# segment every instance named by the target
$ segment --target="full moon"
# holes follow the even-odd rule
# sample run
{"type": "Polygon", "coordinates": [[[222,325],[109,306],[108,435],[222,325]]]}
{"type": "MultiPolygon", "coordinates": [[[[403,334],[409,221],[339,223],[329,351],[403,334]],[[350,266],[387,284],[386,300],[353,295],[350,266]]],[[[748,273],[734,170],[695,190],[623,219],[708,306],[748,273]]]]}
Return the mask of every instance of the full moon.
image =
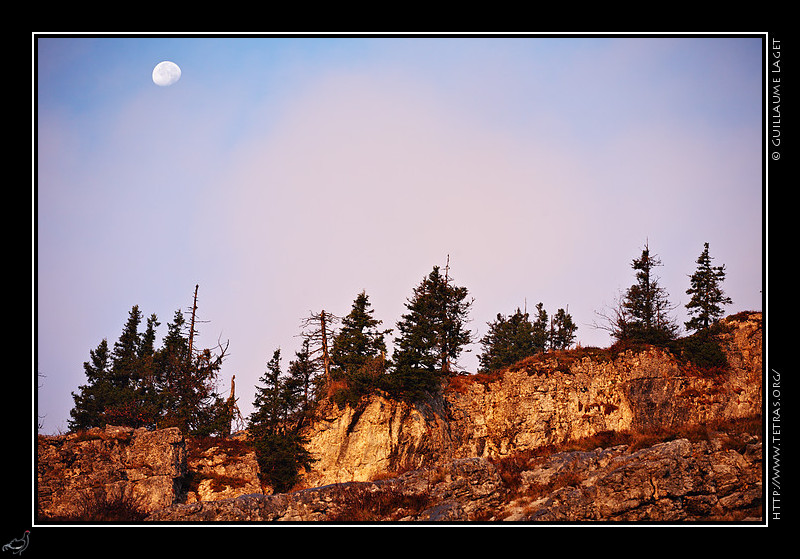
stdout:
{"type": "Polygon", "coordinates": [[[181,76],[181,70],[178,65],[170,61],[162,61],[153,68],[152,77],[153,81],[156,85],[163,86],[170,86],[179,80],[181,76]]]}

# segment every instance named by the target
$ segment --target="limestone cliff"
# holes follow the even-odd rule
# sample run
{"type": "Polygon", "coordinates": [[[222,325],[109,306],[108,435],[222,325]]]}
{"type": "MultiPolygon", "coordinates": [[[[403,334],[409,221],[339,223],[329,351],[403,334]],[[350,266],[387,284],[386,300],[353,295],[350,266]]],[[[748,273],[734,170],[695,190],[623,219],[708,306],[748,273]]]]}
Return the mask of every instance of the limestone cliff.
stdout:
{"type": "Polygon", "coordinates": [[[639,449],[626,444],[603,448],[557,452],[540,457],[533,456],[507,463],[478,458],[462,458],[435,467],[409,471],[394,477],[372,481],[339,483],[276,495],[252,494],[236,498],[176,505],[153,513],[147,520],[155,522],[214,522],[219,520],[238,522],[462,522],[665,521],[669,522],[722,521],[759,522],[762,516],[762,448],[759,436],[746,433],[734,435],[713,431],[693,434],[692,439],[680,438],[639,449]]]}
{"type": "Polygon", "coordinates": [[[133,515],[130,520],[141,519],[146,514],[171,505],[178,500],[182,481],[186,474],[186,451],[184,438],[179,429],[175,428],[153,431],[110,426],[104,429],[97,429],[60,436],[39,436],[37,442],[37,517],[44,519],[68,520],[102,516],[111,509],[124,509],[133,515]]]}
{"type": "Polygon", "coordinates": [[[332,404],[322,409],[317,421],[307,430],[308,448],[317,461],[305,477],[311,486],[348,481],[365,481],[383,475],[469,457],[493,458],[588,437],[607,431],[638,432],[679,427],[683,425],[759,416],[762,408],[762,314],[746,313],[723,320],[717,336],[730,364],[726,371],[702,370],[660,348],[614,353],[607,350],[580,349],[529,358],[497,376],[459,377],[444,393],[443,397],[415,406],[378,396],[366,399],[355,410],[349,406],[341,410],[332,404]]]}
{"type": "Polygon", "coordinates": [[[643,348],[620,351],[586,348],[532,357],[499,374],[458,377],[437,397],[417,406],[375,395],[352,407],[322,406],[315,421],[307,428],[308,449],[317,460],[303,479],[308,488],[275,496],[261,490],[253,449],[245,439],[185,440],[175,428],[159,431],[110,427],[56,437],[38,437],[37,514],[46,519],[98,518],[90,504],[124,505],[151,521],[349,521],[372,520],[439,521],[490,520],[532,521],[631,520],[753,520],[761,517],[762,314],[745,313],[726,319],[716,333],[729,365],[723,370],[700,368],[664,349],[643,348]]]}

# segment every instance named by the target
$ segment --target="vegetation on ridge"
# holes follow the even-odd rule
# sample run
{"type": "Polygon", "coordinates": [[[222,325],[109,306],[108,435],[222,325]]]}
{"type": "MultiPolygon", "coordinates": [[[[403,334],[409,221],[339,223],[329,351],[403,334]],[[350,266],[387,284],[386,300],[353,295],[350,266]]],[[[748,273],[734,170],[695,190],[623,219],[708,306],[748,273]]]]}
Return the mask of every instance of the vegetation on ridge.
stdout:
{"type": "MultiPolygon", "coordinates": [[[[415,403],[461,382],[458,358],[475,339],[475,333],[466,327],[473,302],[466,287],[457,286],[450,275],[449,259],[444,271],[438,265],[416,286],[396,327],[393,355],[388,357],[385,338],[392,330],[380,329],[365,291],[358,294],[338,333],[332,325],[340,319],[324,311],[306,320],[312,331],[304,334],[303,346],[284,374],[280,365],[280,349],[276,350],[260,382],[248,424],[265,478],[277,490],[292,486],[299,471],[310,459],[299,434],[319,401],[329,400],[340,406],[357,406],[364,395],[379,392],[415,403]]],[[[602,315],[615,343],[607,349],[573,347],[577,327],[570,314],[561,307],[550,319],[540,302],[533,322],[525,309],[507,317],[499,313],[481,341],[480,374],[469,377],[476,381],[506,369],[544,372],[539,363],[550,363],[551,369],[565,371],[577,358],[612,359],[622,352],[655,345],[669,351],[694,372],[724,371],[727,363],[716,336],[723,305],[732,303],[719,287],[725,276],[723,266],[711,266],[707,242],[686,294],[693,295],[687,308],[695,317],[685,325],[696,333],[679,340],[675,322],[668,314],[673,308],[653,271],[662,264],[646,245],[632,265],[637,279],[610,314],[602,315]]],[[[189,321],[177,310],[161,349],[154,348],[157,316],[149,317],[144,333],[138,331],[143,315],[134,305],[120,339],[111,350],[105,338],[83,366],[88,381],[74,397],[70,428],[75,430],[111,424],[147,428],[177,426],[187,435],[229,435],[237,408],[234,396],[224,400],[216,391],[216,381],[228,345],[220,343],[215,350],[195,348],[197,287],[189,321]]]]}

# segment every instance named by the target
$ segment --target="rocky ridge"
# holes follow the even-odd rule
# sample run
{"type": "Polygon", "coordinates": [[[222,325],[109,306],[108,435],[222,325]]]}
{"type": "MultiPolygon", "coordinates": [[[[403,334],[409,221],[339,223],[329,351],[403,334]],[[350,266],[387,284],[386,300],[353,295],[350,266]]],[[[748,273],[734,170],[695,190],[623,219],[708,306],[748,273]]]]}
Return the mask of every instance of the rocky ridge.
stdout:
{"type": "Polygon", "coordinates": [[[499,374],[456,377],[441,398],[416,406],[379,396],[362,400],[358,407],[339,409],[332,404],[320,409],[317,419],[306,432],[309,452],[318,460],[305,479],[313,486],[349,481],[365,481],[387,473],[434,466],[440,463],[468,457],[500,458],[524,451],[590,437],[603,432],[644,432],[656,429],[672,429],[687,425],[759,416],[762,408],[762,313],[745,313],[723,320],[717,336],[730,364],[726,372],[700,370],[659,348],[614,352],[589,348],[534,356],[499,374]]]}
{"type": "Polygon", "coordinates": [[[602,350],[577,350],[525,360],[501,375],[460,378],[439,398],[417,407],[376,395],[354,408],[325,407],[307,432],[310,452],[319,460],[305,477],[308,488],[280,495],[265,494],[259,484],[254,454],[244,441],[173,441],[174,434],[114,428],[39,440],[39,511],[48,518],[68,518],[77,495],[136,495],[149,521],[179,522],[188,521],[461,521],[706,520],[752,520],[760,517],[762,466],[760,428],[741,428],[741,418],[761,419],[761,314],[749,313],[727,319],[719,336],[730,366],[726,372],[699,371],[656,348],[610,355],[602,350]],[[175,464],[175,468],[140,468],[131,449],[162,439],[171,443],[153,445],[152,464],[175,464]],[[673,433],[644,445],[636,433],[673,433]],[[679,434],[688,425],[715,425],[719,428],[679,434]],[[587,444],[616,433],[618,438],[597,445],[587,444]],[[102,455],[111,460],[103,466],[89,464],[102,455]],[[569,445],[582,441],[578,451],[569,445]]]}
{"type": "Polygon", "coordinates": [[[253,494],[230,499],[178,505],[153,513],[147,520],[159,522],[273,522],[277,521],[346,523],[353,522],[518,522],[648,521],[671,522],[759,521],[762,514],[762,449],[760,436],[712,432],[693,442],[683,437],[636,450],[629,445],[554,453],[545,457],[531,458],[511,473],[504,464],[477,457],[458,459],[437,467],[410,471],[389,479],[367,482],[346,482],[275,495],[253,494]]]}

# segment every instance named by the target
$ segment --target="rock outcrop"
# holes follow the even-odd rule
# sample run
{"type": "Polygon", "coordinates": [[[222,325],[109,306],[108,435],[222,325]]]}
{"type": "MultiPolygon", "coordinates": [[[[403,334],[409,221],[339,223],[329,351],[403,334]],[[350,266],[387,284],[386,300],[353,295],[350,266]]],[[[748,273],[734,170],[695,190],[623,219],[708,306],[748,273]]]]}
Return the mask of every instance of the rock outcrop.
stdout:
{"type": "Polygon", "coordinates": [[[255,494],[224,500],[177,505],[155,513],[149,517],[148,521],[253,521],[330,522],[409,521],[464,520],[483,511],[498,506],[506,493],[502,481],[493,466],[484,459],[473,458],[460,460],[434,470],[420,470],[404,474],[395,478],[370,482],[347,482],[276,495],[255,494]]]}
{"type": "Polygon", "coordinates": [[[407,472],[390,479],[368,482],[347,482],[276,495],[254,494],[231,499],[176,505],[154,513],[147,520],[157,522],[212,522],[221,520],[239,522],[424,522],[503,521],[508,522],[647,521],[758,521],[761,516],[762,488],[761,481],[762,445],[758,435],[713,433],[694,441],[681,438],[637,450],[628,445],[585,451],[560,452],[529,460],[509,477],[502,462],[496,463],[485,458],[463,458],[435,467],[407,472]]]}
{"type": "Polygon", "coordinates": [[[761,428],[725,431],[739,419],[760,419],[762,411],[762,314],[747,313],[726,319],[716,335],[729,363],[725,370],[701,369],[661,348],[617,352],[589,348],[532,357],[499,374],[457,377],[441,396],[416,406],[375,394],[353,407],[322,406],[305,433],[315,465],[303,475],[307,489],[275,495],[261,489],[254,452],[245,439],[185,440],[176,428],[159,431],[109,427],[76,434],[38,438],[38,516],[58,520],[86,517],[88,503],[132,502],[140,516],[150,521],[463,521],[467,520],[539,522],[618,520],[627,521],[738,520],[759,518],[762,495],[761,428]],[[627,440],[567,451],[564,446],[610,434],[629,436],[627,440]],[[686,435],[686,426],[704,426],[698,434],[686,435]],[[656,435],[648,445],[640,444],[642,435],[656,435]]]}
{"type": "Polygon", "coordinates": [[[78,520],[103,513],[102,508],[127,508],[131,514],[142,516],[173,504],[179,499],[181,483],[186,473],[186,451],[184,438],[179,429],[175,428],[154,431],[110,426],[103,429],[96,429],[60,436],[39,436],[37,440],[37,514],[41,519],[78,520]]]}
{"type": "Polygon", "coordinates": [[[661,522],[759,520],[762,515],[762,444],[759,435],[715,433],[696,442],[681,438],[634,451],[623,445],[610,448],[554,454],[522,474],[523,482],[519,493],[528,495],[506,506],[507,520],[541,521],[657,521],[661,522]]]}
{"type": "Polygon", "coordinates": [[[243,495],[262,492],[258,475],[259,471],[254,449],[247,441],[245,433],[239,433],[230,438],[205,437],[187,439],[187,468],[188,472],[183,488],[185,495],[185,502],[210,501],[233,498],[243,495]]]}
{"type": "Polygon", "coordinates": [[[458,377],[441,399],[415,406],[378,396],[363,400],[355,410],[349,406],[341,410],[332,404],[323,409],[308,430],[308,449],[317,461],[306,477],[310,486],[349,481],[366,481],[378,475],[430,466],[461,458],[475,457],[496,458],[549,445],[589,437],[605,431],[646,431],[761,415],[762,398],[762,313],[748,313],[723,320],[718,337],[730,365],[724,372],[704,371],[679,360],[664,349],[652,348],[615,354],[607,350],[581,349],[533,357],[496,376],[458,377]]]}

